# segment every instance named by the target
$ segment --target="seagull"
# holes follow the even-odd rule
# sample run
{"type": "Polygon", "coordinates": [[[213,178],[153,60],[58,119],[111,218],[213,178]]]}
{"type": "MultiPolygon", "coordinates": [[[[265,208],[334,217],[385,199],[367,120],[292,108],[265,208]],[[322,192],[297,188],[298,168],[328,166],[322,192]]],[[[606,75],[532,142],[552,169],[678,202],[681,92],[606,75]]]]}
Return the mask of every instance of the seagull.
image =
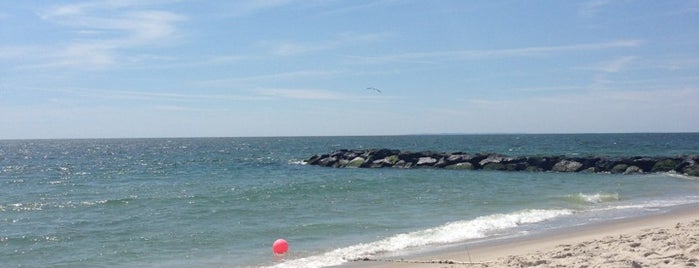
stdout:
{"type": "Polygon", "coordinates": [[[381,93],[383,92],[379,89],[374,87],[368,87],[365,89],[370,90],[372,90],[378,92],[376,93],[381,93]]]}

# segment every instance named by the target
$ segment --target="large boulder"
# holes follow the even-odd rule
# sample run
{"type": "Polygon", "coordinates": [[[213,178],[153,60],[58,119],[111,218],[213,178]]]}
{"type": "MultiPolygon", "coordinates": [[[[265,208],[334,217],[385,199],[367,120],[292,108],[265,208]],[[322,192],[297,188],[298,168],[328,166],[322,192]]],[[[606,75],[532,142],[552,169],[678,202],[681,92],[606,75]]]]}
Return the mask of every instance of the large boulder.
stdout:
{"type": "Polygon", "coordinates": [[[624,173],[627,169],[629,166],[626,164],[620,163],[622,164],[617,164],[609,171],[612,173],[617,174],[624,173]]]}
{"type": "Polygon", "coordinates": [[[561,160],[555,164],[552,168],[552,171],[561,172],[576,172],[583,168],[583,163],[576,161],[563,159],[565,160],[561,160]]]}
{"type": "Polygon", "coordinates": [[[377,150],[369,150],[369,153],[372,159],[376,160],[377,159],[382,159],[388,157],[392,155],[396,155],[400,153],[398,150],[383,149],[379,149],[377,150]]]}
{"type": "Polygon", "coordinates": [[[345,167],[352,168],[358,168],[362,166],[365,162],[367,160],[362,157],[357,156],[347,163],[345,167]]]}
{"type": "Polygon", "coordinates": [[[524,170],[528,166],[525,158],[519,157],[515,157],[505,156],[496,154],[492,154],[478,162],[478,166],[483,169],[488,170],[504,170],[513,171],[524,170]]]}
{"type": "Polygon", "coordinates": [[[626,170],[622,173],[625,174],[638,174],[643,173],[643,169],[637,166],[630,166],[626,168],[626,170]]]}
{"type": "Polygon", "coordinates": [[[416,165],[421,166],[431,166],[435,164],[438,160],[432,157],[428,156],[422,156],[424,157],[419,157],[417,162],[416,165]]]}
{"type": "Polygon", "coordinates": [[[655,164],[657,164],[657,160],[649,157],[636,157],[632,159],[631,165],[639,168],[644,172],[651,172],[655,164]]]}
{"type": "Polygon", "coordinates": [[[666,172],[674,170],[679,164],[676,160],[672,159],[664,159],[658,161],[652,166],[651,171],[654,172],[666,172]]]}
{"type": "Polygon", "coordinates": [[[453,165],[448,165],[444,167],[445,169],[462,170],[471,170],[473,169],[473,165],[471,163],[467,162],[460,162],[462,163],[451,164],[453,165]]]}
{"type": "Polygon", "coordinates": [[[689,176],[695,176],[699,177],[699,165],[697,164],[693,164],[695,165],[689,165],[683,168],[682,173],[689,176]]]}
{"type": "Polygon", "coordinates": [[[550,157],[535,156],[531,157],[527,157],[526,161],[529,167],[528,170],[534,171],[537,170],[552,170],[553,166],[560,161],[560,157],[550,157]]]}

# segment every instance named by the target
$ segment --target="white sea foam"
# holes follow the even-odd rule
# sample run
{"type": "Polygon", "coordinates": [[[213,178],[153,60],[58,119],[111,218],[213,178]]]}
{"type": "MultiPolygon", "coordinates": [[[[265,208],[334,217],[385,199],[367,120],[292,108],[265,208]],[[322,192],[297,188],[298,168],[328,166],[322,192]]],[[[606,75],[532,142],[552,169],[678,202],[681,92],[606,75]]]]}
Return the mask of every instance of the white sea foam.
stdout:
{"type": "Polygon", "coordinates": [[[683,179],[690,180],[699,180],[699,177],[694,176],[690,176],[682,174],[676,173],[675,171],[672,171],[663,173],[664,174],[671,177],[683,179]]]}
{"type": "Polygon", "coordinates": [[[451,243],[486,237],[495,232],[512,228],[525,224],[541,222],[561,216],[573,214],[573,210],[525,210],[507,214],[497,214],[479,217],[471,220],[451,222],[440,226],[423,230],[395,235],[375,242],[359,244],[330,251],[323,254],[291,260],[272,266],[276,268],[293,267],[322,267],[342,264],[348,261],[373,256],[379,253],[392,252],[429,245],[451,243]]]}
{"type": "Polygon", "coordinates": [[[306,165],[307,163],[306,161],[302,160],[290,160],[287,162],[291,165],[306,165]]]}
{"type": "Polygon", "coordinates": [[[595,204],[607,202],[619,201],[620,197],[618,193],[599,193],[591,194],[580,193],[573,195],[568,195],[566,198],[575,202],[579,202],[591,204],[595,204]]]}
{"type": "Polygon", "coordinates": [[[605,207],[596,208],[589,211],[598,211],[617,210],[636,209],[655,210],[663,208],[678,206],[683,205],[699,203],[699,196],[682,196],[681,198],[656,200],[638,201],[634,203],[630,204],[622,204],[605,207]]]}

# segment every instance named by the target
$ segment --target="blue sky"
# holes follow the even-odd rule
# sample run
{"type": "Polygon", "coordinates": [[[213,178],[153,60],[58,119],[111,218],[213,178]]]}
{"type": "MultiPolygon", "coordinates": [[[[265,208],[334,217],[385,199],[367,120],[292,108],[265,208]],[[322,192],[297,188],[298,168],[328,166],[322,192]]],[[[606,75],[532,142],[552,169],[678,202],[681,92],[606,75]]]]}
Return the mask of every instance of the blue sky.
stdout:
{"type": "Polygon", "coordinates": [[[22,1],[0,0],[0,139],[63,138],[367,135],[446,133],[698,132],[699,122],[699,1],[667,1],[601,0],[579,1],[426,1],[399,0],[377,1],[289,0],[245,1],[128,0],[120,1],[22,1]]]}

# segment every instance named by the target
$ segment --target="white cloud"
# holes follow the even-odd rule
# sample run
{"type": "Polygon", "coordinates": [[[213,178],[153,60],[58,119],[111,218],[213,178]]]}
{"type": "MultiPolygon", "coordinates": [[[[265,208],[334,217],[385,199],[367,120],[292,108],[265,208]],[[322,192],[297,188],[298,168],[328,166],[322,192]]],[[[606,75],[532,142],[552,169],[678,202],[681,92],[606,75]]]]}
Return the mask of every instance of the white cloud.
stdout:
{"type": "Polygon", "coordinates": [[[598,63],[592,66],[583,69],[587,69],[609,73],[616,73],[624,70],[628,68],[631,64],[637,60],[637,58],[633,56],[623,56],[625,57],[620,57],[610,60],[598,63]]]}
{"type": "Polygon", "coordinates": [[[566,53],[588,51],[621,48],[629,48],[641,46],[644,41],[631,39],[632,40],[621,40],[599,43],[587,43],[557,46],[541,46],[517,48],[505,49],[479,50],[459,50],[418,52],[375,56],[356,56],[352,57],[352,61],[356,63],[369,64],[378,64],[394,62],[417,62],[440,61],[471,60],[476,59],[539,56],[560,53],[566,53]]]}
{"type": "Polygon", "coordinates": [[[584,2],[579,5],[578,13],[583,16],[593,16],[597,14],[603,8],[609,5],[614,1],[610,0],[590,0],[585,2],[584,2]]]}
{"type": "Polygon", "coordinates": [[[687,55],[683,57],[676,57],[664,59],[653,62],[648,63],[648,67],[653,68],[657,68],[669,70],[682,70],[690,68],[694,68],[699,67],[699,58],[694,55],[687,55]]]}
{"type": "Polygon", "coordinates": [[[310,89],[278,89],[270,88],[268,89],[257,89],[256,92],[263,96],[275,97],[293,99],[316,100],[336,100],[347,99],[347,96],[326,90],[310,89]]]}
{"type": "MultiPolygon", "coordinates": [[[[453,132],[489,132],[570,133],[605,132],[636,132],[659,131],[666,132],[689,131],[698,131],[696,124],[691,124],[696,120],[694,115],[699,113],[699,108],[696,104],[699,99],[699,88],[675,88],[667,90],[595,90],[565,94],[552,93],[548,96],[527,98],[505,99],[474,99],[457,106],[437,108],[424,115],[434,121],[434,125],[453,132]],[[463,126],[454,126],[453,122],[469,122],[463,126]]],[[[430,119],[414,118],[418,122],[430,119]]]]}
{"type": "Polygon", "coordinates": [[[184,17],[167,11],[144,9],[148,2],[126,1],[99,1],[55,6],[39,13],[40,17],[48,22],[66,27],[74,33],[74,38],[66,43],[44,47],[43,62],[24,67],[33,68],[78,67],[85,68],[103,68],[119,63],[120,59],[120,50],[137,48],[144,46],[158,46],[167,43],[178,36],[177,23],[184,20],[184,17]]]}
{"type": "Polygon", "coordinates": [[[298,71],[295,71],[260,75],[243,77],[220,79],[202,81],[195,84],[203,86],[223,87],[240,86],[240,85],[253,84],[260,82],[266,82],[280,80],[290,80],[304,78],[318,78],[331,77],[343,74],[343,71],[329,70],[302,70],[298,71]]]}
{"type": "Polygon", "coordinates": [[[233,101],[248,101],[270,99],[265,97],[239,94],[195,93],[191,93],[169,92],[165,91],[157,92],[151,92],[127,90],[114,90],[89,88],[78,88],[73,87],[69,88],[22,88],[28,91],[43,92],[65,96],[67,100],[75,100],[81,102],[85,101],[92,102],[97,100],[114,101],[122,101],[126,100],[135,101],[146,101],[151,102],[155,101],[162,102],[176,102],[181,103],[190,102],[210,102],[233,101]]]}
{"type": "Polygon", "coordinates": [[[601,70],[607,72],[618,72],[626,68],[627,67],[636,60],[636,57],[632,56],[625,56],[627,57],[623,57],[619,58],[606,62],[601,66],[601,70]]]}
{"type": "Polygon", "coordinates": [[[226,6],[219,8],[222,9],[226,16],[238,17],[251,15],[265,10],[277,8],[289,5],[297,1],[292,0],[240,0],[238,1],[229,1],[224,5],[226,6]]]}
{"type": "Polygon", "coordinates": [[[288,56],[313,52],[332,49],[340,47],[358,45],[371,43],[379,41],[391,36],[391,34],[383,33],[370,33],[366,34],[346,33],[341,33],[327,40],[323,40],[318,42],[277,41],[264,41],[260,42],[260,45],[269,49],[270,53],[281,56],[288,56]]]}
{"type": "Polygon", "coordinates": [[[393,0],[380,0],[376,1],[366,2],[354,1],[345,1],[339,3],[346,4],[341,7],[329,10],[322,13],[321,15],[328,16],[334,16],[339,14],[353,12],[357,12],[363,10],[369,10],[383,7],[384,6],[393,5],[401,1],[393,0]]]}
{"type": "Polygon", "coordinates": [[[369,101],[373,102],[378,101],[387,101],[396,99],[390,96],[384,96],[377,94],[366,94],[371,93],[363,89],[357,89],[355,90],[351,89],[341,92],[322,89],[285,88],[262,88],[254,90],[259,96],[287,99],[306,100],[329,100],[352,101],[369,101]]]}
{"type": "Polygon", "coordinates": [[[12,60],[25,59],[28,57],[34,57],[38,54],[42,52],[41,48],[34,46],[0,46],[0,59],[5,60],[12,60]]]}

